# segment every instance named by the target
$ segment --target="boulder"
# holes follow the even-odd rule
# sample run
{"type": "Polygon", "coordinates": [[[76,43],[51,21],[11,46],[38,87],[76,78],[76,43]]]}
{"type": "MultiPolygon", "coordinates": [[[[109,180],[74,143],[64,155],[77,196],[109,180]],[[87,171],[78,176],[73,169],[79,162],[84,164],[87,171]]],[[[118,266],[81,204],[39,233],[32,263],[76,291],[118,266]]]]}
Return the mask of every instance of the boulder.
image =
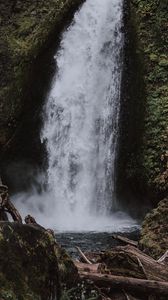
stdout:
{"type": "MultiPolygon", "coordinates": [[[[0,222],[0,299],[3,300],[43,300],[51,299],[55,300],[60,298],[60,284],[58,260],[55,254],[60,252],[53,236],[45,230],[43,230],[33,225],[23,225],[16,222],[0,222]]],[[[63,265],[63,261],[59,264],[63,265]]]]}
{"type": "Polygon", "coordinates": [[[0,297],[1,300],[66,300],[75,299],[79,300],[84,299],[91,299],[95,300],[99,298],[101,300],[102,298],[98,291],[93,284],[79,278],[78,270],[73,261],[64,249],[57,243],[53,233],[37,224],[23,224],[16,222],[9,222],[1,221],[0,224],[0,297]]]}
{"type": "Polygon", "coordinates": [[[149,254],[154,258],[158,258],[165,253],[168,248],[168,198],[165,199],[159,202],[158,207],[154,209],[149,213],[146,216],[142,226],[140,242],[140,246],[149,254]]]}

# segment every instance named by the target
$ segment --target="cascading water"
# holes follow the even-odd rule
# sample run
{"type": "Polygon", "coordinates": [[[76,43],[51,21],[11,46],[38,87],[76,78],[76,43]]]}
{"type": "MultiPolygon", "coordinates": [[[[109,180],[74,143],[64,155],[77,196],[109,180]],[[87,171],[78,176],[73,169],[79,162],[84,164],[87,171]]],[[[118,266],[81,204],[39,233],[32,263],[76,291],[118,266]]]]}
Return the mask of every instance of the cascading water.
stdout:
{"type": "Polygon", "coordinates": [[[55,56],[57,67],[57,71],[44,108],[44,127],[42,131],[42,141],[45,141],[48,155],[48,169],[47,173],[48,189],[46,202],[40,214],[48,215],[48,221],[58,229],[76,229],[81,230],[86,229],[90,230],[99,228],[113,223],[113,231],[115,226],[119,230],[124,226],[133,222],[127,217],[109,216],[116,204],[115,190],[116,170],[115,166],[117,154],[118,124],[120,105],[120,93],[122,66],[122,57],[123,39],[122,26],[123,0],[87,0],[76,14],[73,23],[63,35],[60,49],[55,56]]]}

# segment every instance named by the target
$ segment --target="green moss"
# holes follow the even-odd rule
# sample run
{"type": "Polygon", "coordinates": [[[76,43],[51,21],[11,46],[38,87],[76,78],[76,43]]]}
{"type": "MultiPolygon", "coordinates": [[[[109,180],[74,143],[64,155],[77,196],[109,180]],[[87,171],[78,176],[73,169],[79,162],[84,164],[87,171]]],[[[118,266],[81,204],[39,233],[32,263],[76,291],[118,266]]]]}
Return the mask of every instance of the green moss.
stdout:
{"type": "MultiPolygon", "coordinates": [[[[134,176],[140,177],[143,182],[143,186],[154,195],[162,195],[167,193],[168,189],[168,162],[167,158],[168,140],[168,79],[167,75],[168,69],[168,60],[167,49],[168,45],[167,40],[167,22],[168,14],[165,1],[157,1],[133,0],[131,6],[131,21],[134,25],[134,30],[136,35],[137,45],[137,55],[140,56],[144,71],[143,72],[144,90],[141,94],[142,103],[144,103],[145,110],[142,128],[142,137],[139,141],[139,144],[133,156],[136,156],[136,164],[138,164],[138,171],[133,172],[134,176]]],[[[130,162],[130,169],[136,167],[130,162]]],[[[140,101],[138,106],[141,106],[140,101]]]]}
{"type": "Polygon", "coordinates": [[[64,249],[60,247],[55,245],[54,248],[55,254],[58,260],[58,264],[59,272],[61,280],[61,282],[65,284],[66,282],[66,286],[72,286],[74,283],[78,278],[78,273],[77,269],[73,263],[71,259],[64,249]]]}
{"type": "Polygon", "coordinates": [[[157,208],[153,210],[148,214],[146,216],[142,226],[140,244],[149,254],[155,258],[157,258],[164,254],[167,249],[168,240],[168,236],[167,231],[168,233],[168,199],[163,199],[159,204],[157,208]]]}
{"type": "Polygon", "coordinates": [[[164,58],[159,61],[159,66],[162,67],[168,67],[168,59],[164,58]]]}
{"type": "MultiPolygon", "coordinates": [[[[153,61],[157,61],[158,60],[158,56],[155,54],[151,53],[150,56],[150,60],[153,61]]],[[[145,51],[148,52],[148,49],[145,51]]]]}
{"type": "Polygon", "coordinates": [[[58,245],[52,234],[36,226],[24,225],[16,223],[0,222],[0,236],[3,236],[0,240],[0,286],[4,288],[0,288],[0,299],[7,300],[37,300],[60,299],[61,293],[62,292],[62,299],[82,299],[82,293],[87,294],[86,300],[91,298],[93,296],[97,297],[98,292],[94,290],[93,285],[90,285],[85,282],[81,283],[79,279],[78,272],[72,260],[65,250],[58,245]]]}
{"type": "Polygon", "coordinates": [[[17,224],[13,223],[1,222],[0,226],[3,237],[0,241],[0,284],[3,288],[0,292],[0,298],[4,299],[39,300],[48,299],[59,293],[59,286],[58,271],[57,258],[53,249],[54,239],[51,241],[45,231],[34,228],[30,226],[17,224]]]}

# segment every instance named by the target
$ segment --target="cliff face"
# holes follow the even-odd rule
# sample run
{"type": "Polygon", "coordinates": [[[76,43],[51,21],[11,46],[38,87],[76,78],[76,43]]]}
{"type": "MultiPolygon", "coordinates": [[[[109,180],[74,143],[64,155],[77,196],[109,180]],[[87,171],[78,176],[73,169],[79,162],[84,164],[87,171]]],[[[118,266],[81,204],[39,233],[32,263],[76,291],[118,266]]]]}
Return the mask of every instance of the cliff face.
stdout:
{"type": "Polygon", "coordinates": [[[34,64],[40,56],[58,36],[58,35],[65,25],[67,20],[82,2],[82,0],[44,0],[40,1],[28,0],[23,1],[17,0],[8,0],[0,2],[0,10],[1,14],[0,19],[0,34],[1,38],[0,43],[0,72],[1,76],[0,89],[0,148],[1,150],[9,144],[17,129],[26,114],[26,107],[31,100],[32,102],[30,91],[31,87],[30,83],[32,75],[32,71],[34,64]]]}
{"type": "Polygon", "coordinates": [[[163,0],[159,1],[155,0],[133,0],[127,2],[128,7],[128,14],[126,18],[126,25],[128,30],[126,44],[126,67],[123,82],[126,86],[124,92],[123,99],[126,103],[123,109],[123,117],[124,121],[123,129],[125,136],[122,140],[121,155],[124,159],[124,169],[127,171],[121,172],[124,180],[131,186],[134,192],[143,194],[144,198],[147,197],[154,200],[164,197],[168,191],[168,75],[168,59],[167,50],[168,46],[167,39],[167,22],[168,16],[167,1],[163,0]]]}

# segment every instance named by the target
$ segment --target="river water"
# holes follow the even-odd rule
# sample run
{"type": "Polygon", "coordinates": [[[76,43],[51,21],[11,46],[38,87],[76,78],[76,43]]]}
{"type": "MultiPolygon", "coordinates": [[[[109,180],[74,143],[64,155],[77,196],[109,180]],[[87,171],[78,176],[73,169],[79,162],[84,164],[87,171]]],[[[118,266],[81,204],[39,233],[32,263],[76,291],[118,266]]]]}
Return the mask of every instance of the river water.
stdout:
{"type": "MultiPolygon", "coordinates": [[[[112,233],[110,232],[79,232],[81,233],[73,232],[56,232],[56,239],[61,246],[69,252],[69,254],[73,257],[78,258],[79,254],[76,248],[76,246],[81,248],[80,249],[84,252],[98,252],[111,249],[111,248],[122,244],[112,238],[112,233]]],[[[124,233],[122,232],[116,232],[120,235],[129,238],[133,240],[138,240],[139,238],[139,232],[138,228],[134,227],[136,228],[131,228],[131,230],[124,233]]]]}

